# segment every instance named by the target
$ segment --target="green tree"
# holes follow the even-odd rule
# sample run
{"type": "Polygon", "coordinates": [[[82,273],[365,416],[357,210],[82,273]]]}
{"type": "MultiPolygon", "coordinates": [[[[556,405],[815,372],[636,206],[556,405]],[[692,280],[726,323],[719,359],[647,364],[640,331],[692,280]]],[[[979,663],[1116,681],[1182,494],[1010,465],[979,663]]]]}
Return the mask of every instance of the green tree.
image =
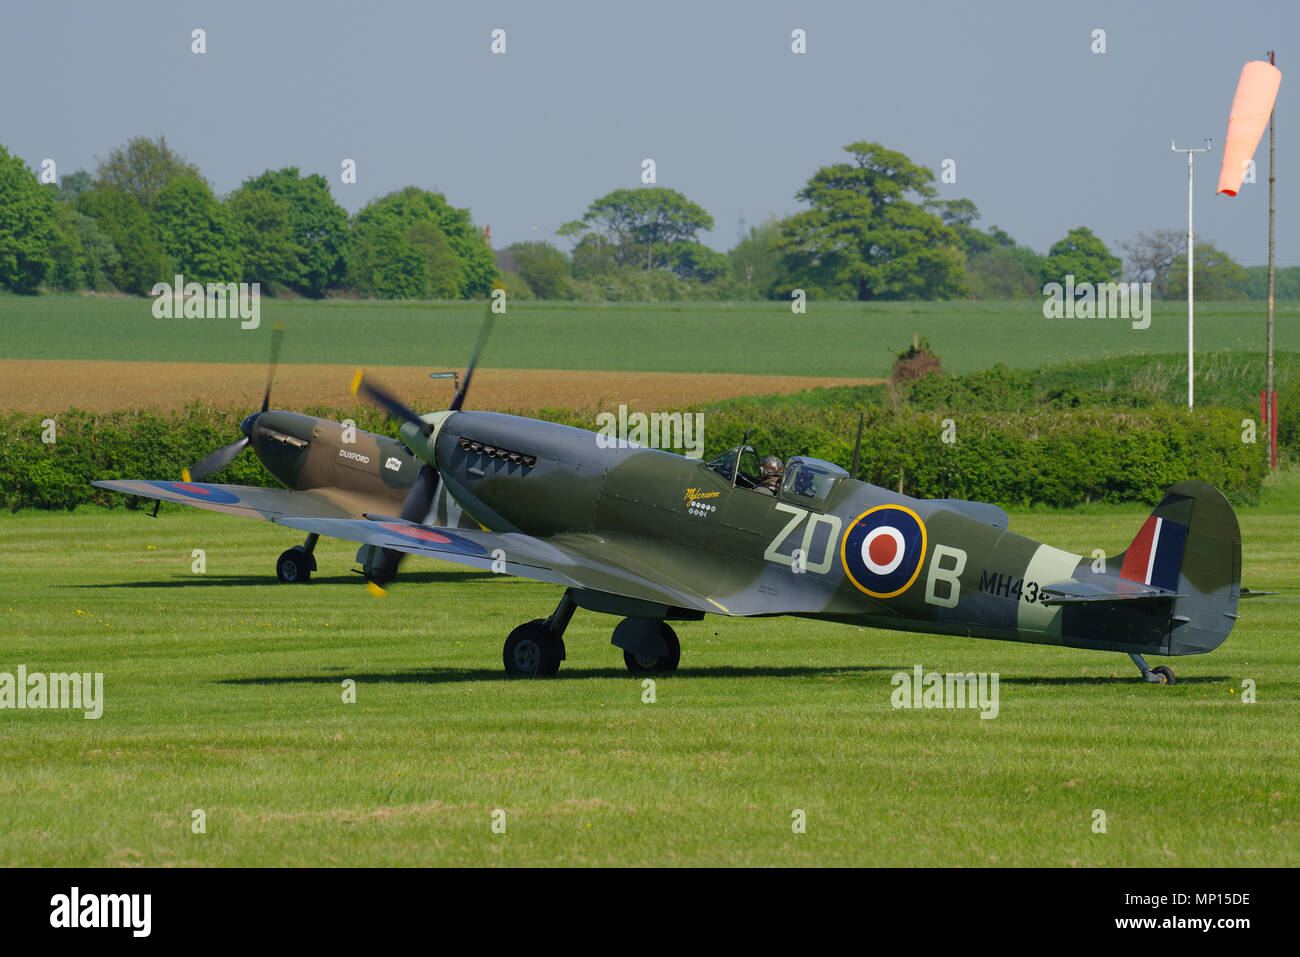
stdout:
{"type": "MultiPolygon", "coordinates": [[[[1154,298],[1168,299],[1168,286],[1169,270],[1179,251],[1186,248],[1186,232],[1178,229],[1164,229],[1151,232],[1140,232],[1133,240],[1119,244],[1128,256],[1130,281],[1151,282],[1154,298]]],[[[1183,261],[1185,269],[1186,258],[1184,254],[1183,261]]]]}
{"type": "Polygon", "coordinates": [[[174,269],[165,256],[157,233],[147,214],[133,195],[118,189],[96,189],[82,194],[78,200],[78,210],[92,218],[101,232],[110,239],[117,253],[117,262],[108,269],[108,280],[119,290],[143,295],[148,293],[156,282],[162,279],[171,280],[174,269]]]}
{"type": "Polygon", "coordinates": [[[428,220],[420,220],[407,227],[405,237],[407,242],[423,256],[427,287],[423,298],[452,299],[457,297],[461,279],[460,263],[445,234],[438,226],[428,220]]]}
{"type": "Polygon", "coordinates": [[[909,195],[926,201],[934,196],[932,172],[911,162],[905,155],[866,141],[845,146],[853,161],[821,168],[796,195],[812,207],[783,221],[778,246],[788,281],[816,294],[859,299],[950,298],[964,294],[964,256],[957,233],[909,195]]]}
{"type": "Polygon", "coordinates": [[[133,196],[147,212],[151,210],[159,193],[177,178],[186,177],[203,181],[197,167],[166,145],[165,137],[159,136],[156,141],[143,137],[132,138],[125,146],[112,150],[107,159],[100,160],[97,167],[96,186],[101,189],[119,189],[133,196]]]}
{"type": "Polygon", "coordinates": [[[350,250],[349,285],[361,292],[374,297],[398,299],[404,298],[417,299],[428,298],[429,292],[426,258],[423,252],[407,241],[404,232],[398,224],[390,222],[358,222],[354,229],[354,238],[350,250]]]}
{"type": "MultiPolygon", "coordinates": [[[[1248,298],[1248,279],[1246,270],[1229,256],[1209,242],[1196,242],[1194,246],[1194,268],[1193,285],[1194,295],[1197,300],[1212,301],[1239,300],[1248,298]]],[[[1169,299],[1187,299],[1187,257],[1184,253],[1174,258],[1168,270],[1167,290],[1169,299]]]]}
{"type": "Polygon", "coordinates": [[[1023,247],[1008,247],[994,244],[990,249],[970,255],[967,261],[967,275],[972,294],[977,300],[1006,299],[1032,299],[1040,296],[1039,276],[1044,258],[1023,247]]]}
{"type": "Polygon", "coordinates": [[[977,300],[1038,298],[1041,294],[1039,278],[1046,258],[1028,247],[1018,245],[1008,233],[994,225],[986,232],[970,231],[969,221],[951,223],[963,237],[963,244],[967,252],[967,277],[972,295],[977,300]]]}
{"type": "MultiPolygon", "coordinates": [[[[1274,296],[1276,300],[1300,300],[1300,265],[1289,267],[1275,267],[1274,286],[1274,296]]],[[[1246,277],[1246,288],[1249,298],[1253,300],[1267,300],[1267,265],[1245,267],[1246,277]]]]}
{"type": "Polygon", "coordinates": [[[968,256],[991,251],[998,243],[995,237],[981,231],[973,225],[981,216],[974,202],[968,199],[961,198],[953,200],[936,200],[928,204],[939,216],[942,222],[956,233],[963,248],[968,256]]]}
{"type": "Polygon", "coordinates": [[[1123,262],[1111,253],[1104,242],[1085,227],[1079,227],[1069,231],[1067,235],[1051,247],[1040,274],[1041,283],[1064,283],[1067,275],[1073,275],[1075,284],[1088,283],[1098,284],[1119,281],[1123,262]]]}
{"type": "Polygon", "coordinates": [[[515,270],[537,298],[553,300],[563,299],[569,297],[569,262],[563,252],[546,242],[516,242],[508,247],[515,270]]]}
{"type": "Polygon", "coordinates": [[[375,200],[355,216],[353,233],[356,247],[351,258],[350,275],[353,286],[372,295],[397,298],[426,298],[438,292],[454,290],[454,296],[464,298],[487,296],[497,275],[494,255],[480,231],[472,225],[469,210],[450,207],[443,195],[412,186],[375,200]],[[424,228],[411,232],[416,223],[427,223],[442,233],[454,259],[455,271],[450,260],[438,253],[435,234],[424,228]]]}
{"type": "Polygon", "coordinates": [[[277,285],[298,289],[304,285],[301,270],[304,250],[294,241],[293,210],[287,201],[267,190],[240,188],[226,202],[243,259],[243,281],[260,283],[268,290],[277,285]]]}
{"type": "Polygon", "coordinates": [[[684,279],[697,279],[705,284],[728,276],[730,261],[727,256],[700,243],[686,240],[678,240],[673,242],[654,244],[654,257],[677,276],[684,279]]]}
{"type": "Polygon", "coordinates": [[[781,234],[779,222],[772,216],[763,225],[751,227],[747,236],[728,252],[733,287],[739,298],[767,298],[776,295],[781,275],[781,254],[777,244],[781,234]]]}
{"type": "Polygon", "coordinates": [[[290,167],[274,171],[269,170],[244,182],[240,191],[269,193],[288,203],[291,210],[292,239],[299,251],[293,280],[287,284],[304,296],[319,297],[328,289],[341,287],[347,274],[347,255],[351,237],[347,213],[333,199],[326,178],[318,174],[302,176],[298,168],[290,167]]]}
{"type": "Polygon", "coordinates": [[[152,215],[164,253],[187,282],[238,282],[242,275],[242,254],[237,241],[235,228],[227,208],[215,198],[205,182],[188,176],[178,176],[157,194],[152,215]]]}
{"type": "Polygon", "coordinates": [[[53,288],[71,291],[86,289],[101,291],[111,289],[110,275],[119,265],[118,253],[112,242],[99,228],[94,219],[78,211],[67,203],[55,201],[54,206],[54,220],[58,238],[49,250],[55,266],[46,279],[53,288]]]}
{"type": "MultiPolygon", "coordinates": [[[[620,248],[601,233],[592,232],[581,236],[577,241],[572,252],[570,269],[574,278],[580,281],[592,281],[611,276],[619,271],[620,248]]],[[[562,234],[563,227],[556,234],[562,234]]]]}
{"type": "Polygon", "coordinates": [[[620,189],[599,198],[591,204],[581,220],[566,224],[557,232],[562,235],[573,235],[584,229],[598,231],[614,248],[616,262],[621,265],[643,262],[646,269],[654,268],[656,247],[681,242],[695,242],[697,232],[713,228],[714,220],[705,210],[676,191],[660,187],[648,187],[639,189],[620,189]]]}
{"type": "Polygon", "coordinates": [[[49,250],[58,240],[54,219],[54,202],[50,190],[40,184],[34,174],[22,159],[10,155],[5,147],[0,146],[0,286],[19,292],[34,292],[55,265],[49,250]]]}
{"type": "Polygon", "coordinates": [[[74,206],[81,195],[93,189],[94,185],[93,179],[90,173],[83,169],[61,177],[57,187],[56,199],[74,206]]]}

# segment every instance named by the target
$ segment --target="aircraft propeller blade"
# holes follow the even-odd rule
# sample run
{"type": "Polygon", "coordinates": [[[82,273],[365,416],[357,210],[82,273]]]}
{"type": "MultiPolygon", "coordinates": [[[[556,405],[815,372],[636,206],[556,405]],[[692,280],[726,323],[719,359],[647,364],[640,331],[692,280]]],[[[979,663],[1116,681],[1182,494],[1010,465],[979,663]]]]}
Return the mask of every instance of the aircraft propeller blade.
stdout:
{"type": "MultiPolygon", "coordinates": [[[[352,382],[351,391],[354,396],[360,392],[395,418],[415,424],[425,436],[431,435],[434,427],[398,399],[381,388],[364,381],[362,370],[358,368],[352,382]]],[[[402,506],[400,518],[419,523],[428,515],[439,485],[439,474],[433,466],[426,465],[421,468],[402,506]]],[[[461,411],[474,372],[492,328],[494,316],[490,299],[471,359],[462,382],[449,407],[449,411],[461,411]]],[[[382,597],[385,593],[382,586],[393,579],[406,553],[384,548],[381,558],[370,577],[368,587],[373,594],[382,597]]]]}
{"type": "Polygon", "coordinates": [[[449,408],[450,411],[457,411],[461,409],[473,375],[493,324],[493,314],[490,300],[487,311],[477,339],[476,345],[462,383],[449,408]]]}
{"type": "Polygon", "coordinates": [[[222,468],[233,460],[249,443],[250,439],[245,436],[233,442],[228,444],[214,451],[190,468],[185,470],[183,477],[185,481],[200,481],[210,474],[222,468]]]}
{"type": "MultiPolygon", "coordinates": [[[[405,520],[417,523],[423,521],[431,509],[439,484],[439,474],[433,467],[426,464],[420,470],[402,505],[399,517],[405,520]]],[[[382,587],[394,578],[406,553],[390,549],[383,549],[381,560],[370,577],[371,583],[382,587]]]]}
{"type": "Polygon", "coordinates": [[[277,322],[273,324],[272,333],[271,351],[269,363],[267,382],[264,394],[264,398],[260,412],[268,411],[272,385],[276,371],[279,350],[284,329],[284,322],[277,322]]]}
{"type": "MultiPolygon", "coordinates": [[[[183,481],[199,481],[229,464],[250,442],[249,434],[214,451],[192,466],[182,470],[183,481]]],[[[267,380],[264,397],[259,414],[264,413],[269,409],[271,390],[278,361],[278,355],[284,329],[284,322],[276,322],[272,328],[272,338],[267,380]]],[[[248,433],[252,433],[249,424],[256,417],[250,416],[245,421],[242,427],[246,427],[248,433]]]]}
{"type": "Polygon", "coordinates": [[[425,436],[432,434],[433,426],[422,420],[418,414],[385,390],[364,380],[362,370],[358,367],[352,382],[351,391],[354,396],[361,392],[373,403],[387,411],[392,417],[415,424],[425,436]]]}

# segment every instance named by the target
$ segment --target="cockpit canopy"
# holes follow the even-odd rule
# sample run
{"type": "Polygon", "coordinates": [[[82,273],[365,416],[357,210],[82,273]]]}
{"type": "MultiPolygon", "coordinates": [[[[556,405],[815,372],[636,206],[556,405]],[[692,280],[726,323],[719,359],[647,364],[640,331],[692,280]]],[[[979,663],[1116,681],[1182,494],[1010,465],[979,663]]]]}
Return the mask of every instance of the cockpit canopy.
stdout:
{"type": "Polygon", "coordinates": [[[781,497],[820,510],[839,479],[848,476],[848,472],[837,465],[816,458],[800,456],[791,458],[786,464],[782,480],[781,497]]]}
{"type": "Polygon", "coordinates": [[[747,444],[730,449],[705,463],[705,467],[711,469],[729,482],[740,488],[754,489],[760,481],[759,475],[761,459],[754,447],[747,444]]]}
{"type": "MultiPolygon", "coordinates": [[[[785,463],[780,492],[780,498],[820,511],[838,479],[848,476],[847,471],[835,464],[807,456],[796,456],[785,463]]],[[[744,445],[735,447],[708,461],[704,465],[738,488],[753,489],[759,484],[761,456],[752,445],[744,445]]]]}

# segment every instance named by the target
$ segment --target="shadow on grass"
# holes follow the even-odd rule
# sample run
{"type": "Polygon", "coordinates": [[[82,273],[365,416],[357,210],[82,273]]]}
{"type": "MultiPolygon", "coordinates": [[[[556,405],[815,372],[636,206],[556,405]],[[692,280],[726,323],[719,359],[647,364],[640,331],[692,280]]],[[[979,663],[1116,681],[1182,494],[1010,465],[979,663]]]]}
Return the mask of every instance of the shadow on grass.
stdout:
{"type": "Polygon", "coordinates": [[[898,666],[798,667],[739,667],[717,666],[700,668],[685,667],[671,674],[635,675],[621,667],[561,669],[555,677],[536,679],[518,678],[507,675],[502,668],[485,669],[471,668],[424,669],[386,673],[346,673],[342,670],[330,675],[275,676],[221,680],[219,684],[259,686],[286,684],[338,684],[341,677],[351,678],[359,683],[406,683],[433,684],[484,681],[531,681],[582,680],[596,678],[621,678],[638,681],[651,676],[657,680],[699,678],[737,678],[860,677],[875,673],[902,671],[898,666]]]}
{"type": "MultiPolygon", "coordinates": [[[[1037,685],[1066,687],[1088,685],[1106,686],[1131,684],[1135,686],[1141,686],[1154,683],[1144,682],[1135,669],[1132,675],[1118,673],[1114,676],[1039,677],[1010,677],[1000,676],[999,685],[1035,686],[1037,685]]],[[[1204,685],[1229,682],[1235,680],[1227,676],[1199,676],[1176,676],[1176,687],[1182,685],[1204,685]]]]}
{"type": "MultiPolygon", "coordinates": [[[[273,570],[263,575],[214,575],[210,574],[185,576],[162,580],[101,583],[95,584],[61,584],[55,587],[79,589],[83,588],[104,589],[131,588],[182,588],[220,586],[253,586],[280,585],[273,570]]],[[[504,577],[487,572],[402,572],[392,587],[400,588],[404,585],[447,583],[466,583],[491,580],[500,583],[504,577]]],[[[360,574],[329,575],[313,575],[308,585],[343,584],[364,587],[365,579],[360,574]]],[[[285,585],[286,589],[300,587],[285,585]]]]}
{"type": "MultiPolygon", "coordinates": [[[[758,667],[720,666],[697,668],[687,666],[671,674],[635,675],[621,667],[561,669],[558,674],[549,678],[532,679],[509,676],[501,669],[464,668],[424,669],[384,673],[352,673],[341,667],[328,669],[334,674],[227,679],[217,683],[231,685],[264,686],[287,684],[338,684],[341,677],[351,678],[359,683],[392,684],[414,683],[421,684],[461,683],[483,681],[543,681],[624,678],[638,680],[648,677],[663,679],[718,678],[738,679],[767,677],[786,678],[804,678],[865,677],[875,674],[909,672],[904,666],[875,666],[805,667],[758,667]]],[[[1061,677],[1000,677],[1000,684],[1022,686],[1076,687],[1081,686],[1119,687],[1147,685],[1136,675],[1061,677]]],[[[1234,680],[1226,676],[1195,676],[1177,679],[1177,685],[1207,685],[1227,683],[1234,680]]]]}

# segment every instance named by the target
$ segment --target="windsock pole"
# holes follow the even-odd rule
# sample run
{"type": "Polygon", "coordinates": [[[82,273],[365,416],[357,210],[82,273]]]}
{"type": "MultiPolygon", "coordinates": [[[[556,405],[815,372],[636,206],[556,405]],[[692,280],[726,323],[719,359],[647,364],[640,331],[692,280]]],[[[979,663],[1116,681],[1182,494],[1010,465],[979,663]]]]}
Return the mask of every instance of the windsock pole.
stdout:
{"type": "Polygon", "coordinates": [[[1193,220],[1193,154],[1199,152],[1209,152],[1211,147],[1211,138],[1205,138],[1206,146],[1202,149],[1184,148],[1180,150],[1171,140],[1171,150],[1187,152],[1188,158],[1188,222],[1187,259],[1188,275],[1187,280],[1188,316],[1188,409],[1192,409],[1194,396],[1193,383],[1194,361],[1193,338],[1194,317],[1193,294],[1193,271],[1194,249],[1193,220]]]}
{"type": "MultiPolygon", "coordinates": [[[[1275,192],[1274,109],[1269,112],[1269,206],[1268,239],[1267,302],[1267,359],[1266,386],[1271,406],[1268,423],[1271,468],[1277,469],[1277,398],[1274,389],[1274,319],[1275,263],[1274,259],[1275,245],[1275,192]]],[[[1275,65],[1274,51],[1268,51],[1269,64],[1275,65]]]]}

